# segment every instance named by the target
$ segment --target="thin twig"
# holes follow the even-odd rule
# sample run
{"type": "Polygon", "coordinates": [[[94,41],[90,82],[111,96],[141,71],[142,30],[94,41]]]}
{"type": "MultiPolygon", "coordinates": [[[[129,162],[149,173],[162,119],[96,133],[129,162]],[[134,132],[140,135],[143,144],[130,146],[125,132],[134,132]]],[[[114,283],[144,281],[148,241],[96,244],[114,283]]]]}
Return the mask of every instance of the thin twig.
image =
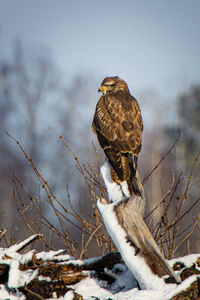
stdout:
{"type": "Polygon", "coordinates": [[[167,156],[168,156],[175,146],[179,141],[181,137],[181,135],[179,135],[179,136],[175,142],[167,152],[161,159],[157,164],[152,170],[152,171],[147,174],[143,180],[142,183],[144,185],[149,177],[151,176],[153,172],[157,169],[167,156]]]}

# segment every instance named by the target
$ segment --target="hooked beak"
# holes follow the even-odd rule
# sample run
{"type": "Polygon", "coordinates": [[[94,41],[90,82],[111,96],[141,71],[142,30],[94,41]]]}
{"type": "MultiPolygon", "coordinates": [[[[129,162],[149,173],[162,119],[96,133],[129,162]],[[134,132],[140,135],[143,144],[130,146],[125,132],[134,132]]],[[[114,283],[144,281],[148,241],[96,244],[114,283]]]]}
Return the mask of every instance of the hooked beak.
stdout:
{"type": "Polygon", "coordinates": [[[98,92],[103,92],[103,89],[101,85],[98,90],[98,92]]]}
{"type": "Polygon", "coordinates": [[[105,96],[107,90],[109,90],[104,86],[100,86],[98,90],[98,92],[102,92],[105,96]]]}

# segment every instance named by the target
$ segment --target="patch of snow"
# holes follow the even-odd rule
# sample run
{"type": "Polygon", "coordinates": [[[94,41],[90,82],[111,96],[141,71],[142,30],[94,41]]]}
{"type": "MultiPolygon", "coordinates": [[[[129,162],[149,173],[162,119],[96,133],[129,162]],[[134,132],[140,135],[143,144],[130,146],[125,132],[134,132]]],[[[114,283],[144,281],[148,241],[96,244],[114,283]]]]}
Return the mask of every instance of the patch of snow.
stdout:
{"type": "Polygon", "coordinates": [[[72,259],[72,261],[76,259],[72,256],[67,254],[62,255],[58,255],[58,257],[56,253],[56,256],[54,258],[56,261],[67,262],[70,260],[71,261],[72,259]]]}
{"type": "Polygon", "coordinates": [[[130,196],[129,189],[128,191],[128,186],[126,181],[124,181],[119,184],[118,184],[114,182],[113,181],[110,174],[110,165],[108,161],[107,160],[101,168],[101,172],[108,194],[110,202],[121,200],[124,198],[129,198],[130,196]]]}
{"type": "Polygon", "coordinates": [[[38,274],[38,270],[32,270],[20,271],[19,268],[19,261],[15,260],[12,260],[10,264],[9,274],[8,279],[8,284],[7,284],[9,288],[17,288],[26,284],[26,285],[34,279],[38,274]]]}
{"type": "Polygon", "coordinates": [[[8,248],[0,248],[0,263],[8,264],[9,265],[12,260],[20,261],[22,263],[26,263],[32,259],[32,256],[34,252],[34,250],[30,251],[26,254],[22,255],[18,253],[16,253],[33,240],[38,236],[43,236],[40,234],[35,234],[26,239],[20,243],[14,245],[8,248]]]}
{"type": "MultiPolygon", "coordinates": [[[[37,259],[41,259],[45,261],[53,260],[55,257],[55,255],[57,260],[59,258],[57,257],[59,254],[64,252],[66,250],[62,249],[61,249],[57,251],[50,250],[49,252],[43,252],[45,251],[36,254],[37,259]]],[[[66,257],[67,257],[68,260],[68,257],[71,257],[67,255],[66,257]]]]}
{"type": "Polygon", "coordinates": [[[25,254],[22,255],[19,261],[21,264],[25,264],[31,261],[32,261],[32,260],[35,250],[31,250],[25,254]]]}
{"type": "Polygon", "coordinates": [[[24,295],[17,290],[13,290],[15,289],[8,291],[10,290],[6,288],[5,285],[1,284],[0,285],[0,299],[3,300],[24,300],[27,298],[24,295]]]}
{"type": "Polygon", "coordinates": [[[38,275],[38,279],[37,277],[38,281],[43,281],[52,282],[52,281],[51,277],[46,277],[42,275],[40,275],[39,277],[38,275]]]}
{"type": "Polygon", "coordinates": [[[74,298],[74,292],[71,290],[67,292],[64,297],[64,300],[73,300],[74,298]]]}
{"type": "Polygon", "coordinates": [[[19,253],[13,252],[9,252],[5,250],[9,250],[9,248],[7,249],[2,249],[1,247],[0,252],[0,262],[1,264],[5,264],[10,265],[10,263],[13,259],[16,260],[20,260],[21,256],[19,253]]]}
{"type": "Polygon", "coordinates": [[[117,300],[126,300],[124,299],[131,300],[131,299],[138,300],[166,300],[166,298],[164,296],[162,291],[150,290],[144,290],[138,291],[137,289],[133,289],[126,292],[121,292],[114,296],[112,299],[117,300]]]}
{"type": "MultiPolygon", "coordinates": [[[[37,234],[33,235],[23,241],[8,248],[7,249],[8,252],[7,253],[17,252],[18,251],[28,244],[37,237],[39,236],[43,236],[40,234],[37,234]]],[[[1,251],[1,247],[0,249],[1,251]]]]}
{"type": "Polygon", "coordinates": [[[87,278],[73,286],[75,292],[81,295],[82,295],[84,300],[92,300],[96,298],[102,299],[107,299],[109,298],[113,300],[123,300],[127,299],[142,300],[165,300],[164,295],[162,291],[149,290],[147,291],[141,291],[136,288],[127,291],[121,292],[115,294],[109,291],[102,288],[97,280],[93,278],[87,278]]]}
{"type": "MultiPolygon", "coordinates": [[[[169,260],[168,262],[171,267],[176,263],[181,263],[185,266],[183,268],[189,268],[193,266],[196,262],[199,257],[200,259],[200,254],[189,254],[191,255],[187,255],[183,257],[179,257],[174,259],[169,260]]],[[[179,270],[175,271],[176,275],[180,280],[181,281],[180,275],[182,271],[182,269],[181,267],[181,270],[179,270]]],[[[196,269],[200,271],[200,266],[199,268],[196,264],[196,269]]]]}
{"type": "Polygon", "coordinates": [[[172,266],[177,262],[183,263],[186,266],[184,267],[188,267],[188,268],[192,266],[200,256],[200,254],[189,254],[191,255],[186,255],[186,256],[173,259],[169,260],[169,264],[172,266]]]}
{"type": "Polygon", "coordinates": [[[96,297],[100,298],[101,299],[105,299],[113,296],[113,294],[105,289],[101,287],[98,280],[93,278],[86,278],[81,281],[81,282],[74,285],[73,286],[74,291],[79,294],[82,295],[84,300],[93,299],[96,297]]]}
{"type": "Polygon", "coordinates": [[[109,163],[107,160],[101,168],[101,173],[104,180],[104,182],[106,186],[110,202],[115,202],[113,201],[121,200],[123,198],[123,194],[120,185],[112,181],[112,179],[110,175],[110,168],[109,163]]]}
{"type": "Polygon", "coordinates": [[[8,279],[8,287],[11,288],[15,288],[19,287],[20,275],[19,265],[19,261],[13,259],[10,264],[9,274],[8,279]]]}
{"type": "Polygon", "coordinates": [[[128,188],[127,181],[124,181],[120,184],[124,195],[125,195],[125,197],[129,198],[130,197],[130,193],[128,188]]]}
{"type": "Polygon", "coordinates": [[[20,279],[19,286],[21,286],[28,285],[33,279],[37,277],[38,273],[38,270],[25,270],[27,271],[20,272],[20,279]]]}

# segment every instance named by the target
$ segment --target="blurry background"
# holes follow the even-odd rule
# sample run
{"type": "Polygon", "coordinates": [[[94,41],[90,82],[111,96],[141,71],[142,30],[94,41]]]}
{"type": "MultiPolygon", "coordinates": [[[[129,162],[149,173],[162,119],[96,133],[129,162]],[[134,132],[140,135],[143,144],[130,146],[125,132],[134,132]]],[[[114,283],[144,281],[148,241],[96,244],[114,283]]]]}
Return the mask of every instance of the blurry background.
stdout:
{"type": "MultiPolygon", "coordinates": [[[[63,202],[66,197],[66,185],[68,185],[74,206],[81,201],[86,210],[91,207],[85,182],[80,179],[73,159],[56,136],[47,127],[51,127],[64,136],[81,162],[94,161],[94,150],[92,140],[98,150],[98,143],[91,131],[91,124],[95,107],[99,97],[97,90],[104,77],[118,75],[128,83],[130,91],[139,101],[143,115],[144,125],[143,147],[139,160],[139,168],[142,178],[152,169],[182,132],[182,137],[172,153],[165,162],[154,174],[145,186],[149,209],[157,203],[171,181],[173,168],[175,173],[182,171],[187,177],[195,156],[200,149],[200,20],[199,16],[200,4],[198,0],[159,1],[127,0],[93,1],[89,0],[61,1],[38,0],[32,1],[23,0],[17,1],[8,0],[0,2],[0,206],[0,228],[5,226],[8,232],[18,229],[18,237],[23,238],[23,233],[17,222],[16,204],[13,198],[10,170],[14,169],[19,179],[35,194],[39,193],[39,185],[19,148],[5,133],[6,130],[20,142],[50,183],[54,191],[63,202]]],[[[189,196],[194,199],[199,196],[199,181],[189,196]]],[[[190,223],[194,215],[191,210],[190,223]]],[[[104,159],[100,149],[99,154],[104,159]]],[[[198,244],[194,250],[198,250],[198,244]]]]}

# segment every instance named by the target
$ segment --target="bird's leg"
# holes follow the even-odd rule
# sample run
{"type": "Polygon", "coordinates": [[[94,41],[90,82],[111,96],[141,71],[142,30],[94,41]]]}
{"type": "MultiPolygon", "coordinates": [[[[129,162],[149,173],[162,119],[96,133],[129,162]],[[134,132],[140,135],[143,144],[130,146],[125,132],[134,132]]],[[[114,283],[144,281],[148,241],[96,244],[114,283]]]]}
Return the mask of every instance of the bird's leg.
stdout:
{"type": "MultiPolygon", "coordinates": [[[[127,192],[125,192],[121,184],[123,181],[121,180],[120,179],[115,170],[110,163],[110,172],[113,183],[114,182],[119,186],[122,194],[124,198],[127,198],[127,192]]],[[[127,186],[128,187],[128,191],[129,191],[129,187],[127,186]]],[[[128,185],[128,182],[127,183],[128,185]]]]}
{"type": "Polygon", "coordinates": [[[129,161],[129,157],[124,155],[122,155],[121,158],[121,163],[123,171],[123,180],[128,182],[129,181],[130,181],[131,174],[130,170],[129,161]]]}
{"type": "Polygon", "coordinates": [[[116,172],[110,163],[110,171],[111,177],[113,181],[113,182],[120,183],[121,183],[121,181],[118,176],[116,172]]]}
{"type": "Polygon", "coordinates": [[[134,155],[134,169],[136,173],[138,161],[138,156],[136,155],[134,155]]]}

